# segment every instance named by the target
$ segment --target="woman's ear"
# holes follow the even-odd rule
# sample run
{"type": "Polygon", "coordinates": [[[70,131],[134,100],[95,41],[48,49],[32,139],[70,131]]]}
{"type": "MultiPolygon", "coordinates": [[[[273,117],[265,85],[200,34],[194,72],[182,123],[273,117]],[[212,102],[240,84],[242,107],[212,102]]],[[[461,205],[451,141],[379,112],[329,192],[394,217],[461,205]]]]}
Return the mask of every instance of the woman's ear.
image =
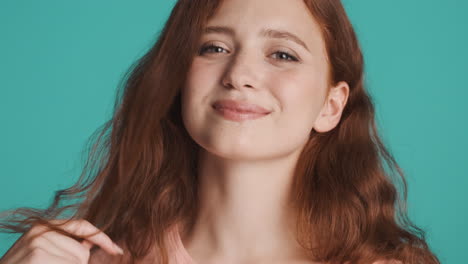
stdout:
{"type": "Polygon", "coordinates": [[[340,120],[342,113],[347,101],[349,94],[349,87],[346,82],[342,81],[335,86],[330,89],[322,108],[315,122],[313,127],[315,131],[320,132],[327,132],[331,130],[336,127],[340,120]]]}

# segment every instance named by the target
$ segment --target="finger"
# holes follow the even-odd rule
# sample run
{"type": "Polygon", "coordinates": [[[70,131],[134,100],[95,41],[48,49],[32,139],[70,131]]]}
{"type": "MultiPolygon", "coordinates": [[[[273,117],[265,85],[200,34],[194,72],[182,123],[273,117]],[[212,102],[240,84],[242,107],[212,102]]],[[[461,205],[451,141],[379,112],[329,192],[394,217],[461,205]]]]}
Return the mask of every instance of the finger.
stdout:
{"type": "MultiPolygon", "coordinates": [[[[108,236],[86,220],[74,220],[61,226],[60,228],[76,236],[84,238],[84,236],[92,234],[98,232],[98,233],[85,239],[92,243],[97,245],[103,249],[110,254],[122,254],[123,250],[118,247],[108,236]]],[[[55,222],[59,222],[63,220],[53,220],[55,222]]]]}
{"type": "MultiPolygon", "coordinates": [[[[77,256],[62,247],[58,246],[57,240],[56,242],[48,238],[44,235],[44,236],[37,237],[30,245],[31,248],[41,248],[45,250],[49,253],[56,256],[66,259],[71,263],[85,263],[85,259],[81,259],[77,256]]],[[[49,234],[53,232],[50,232],[46,234],[49,234]]],[[[58,241],[58,242],[62,242],[63,241],[58,241]]],[[[62,236],[63,238],[63,235],[59,235],[62,236]]]]}
{"type": "Polygon", "coordinates": [[[30,229],[23,233],[19,239],[15,243],[7,252],[7,253],[0,259],[6,263],[24,263],[18,261],[26,258],[30,254],[32,249],[31,247],[31,243],[35,243],[34,240],[41,236],[44,232],[50,230],[45,226],[41,224],[34,224],[30,229]]]}
{"type": "MultiPolygon", "coordinates": [[[[1,259],[7,263],[17,263],[17,261],[24,258],[34,250],[40,248],[45,250],[52,254],[70,260],[67,262],[80,263],[87,263],[90,254],[88,249],[72,238],[49,229],[45,232],[31,238],[26,238],[16,242],[16,244],[20,246],[16,249],[12,247],[8,252],[12,251],[7,256],[7,254],[1,259]]],[[[37,234],[39,231],[35,231],[37,234]]]]}
{"type": "Polygon", "coordinates": [[[54,264],[75,263],[79,263],[77,262],[70,262],[70,260],[64,258],[50,253],[45,250],[41,248],[35,248],[27,254],[17,262],[13,263],[15,264],[28,263],[41,263],[54,264]]]}
{"type": "Polygon", "coordinates": [[[28,234],[32,231],[29,231],[22,234],[21,237],[16,240],[12,247],[10,247],[0,260],[4,263],[21,263],[17,261],[25,258],[31,251],[30,247],[28,245],[29,241],[28,234]]]}
{"type": "MultiPolygon", "coordinates": [[[[87,263],[90,255],[89,249],[76,240],[70,237],[64,235],[54,231],[45,233],[42,237],[43,237],[55,245],[59,249],[67,254],[72,256],[76,259],[83,263],[87,263]]],[[[55,255],[60,255],[59,253],[55,255]]]]}
{"type": "Polygon", "coordinates": [[[83,246],[89,250],[94,246],[94,244],[87,240],[83,240],[81,243],[82,247],[83,246]]]}

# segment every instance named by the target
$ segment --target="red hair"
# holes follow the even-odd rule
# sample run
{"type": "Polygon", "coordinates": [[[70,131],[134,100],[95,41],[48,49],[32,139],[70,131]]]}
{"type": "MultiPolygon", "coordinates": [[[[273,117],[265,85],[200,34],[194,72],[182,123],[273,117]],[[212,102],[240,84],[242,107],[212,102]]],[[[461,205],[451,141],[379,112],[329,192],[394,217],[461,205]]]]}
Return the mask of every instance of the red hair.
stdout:
{"type": "MultiPolygon", "coordinates": [[[[45,210],[21,208],[9,213],[0,229],[24,233],[34,224],[40,223],[56,229],[49,221],[72,209],[74,213],[66,219],[86,219],[117,241],[121,241],[130,252],[129,259],[131,263],[147,255],[154,245],[161,251],[157,263],[166,263],[167,255],[164,235],[179,221],[191,222],[196,217],[198,192],[196,171],[198,146],[187,133],[181,120],[180,92],[185,83],[187,73],[192,60],[198,49],[198,41],[204,26],[222,2],[214,0],[178,0],[155,45],[132,67],[129,75],[125,77],[124,89],[117,97],[113,116],[91,139],[92,145],[82,174],[78,182],[69,188],[57,191],[53,203],[45,210]],[[60,206],[60,201],[79,199],[75,204],[60,206]]],[[[364,60],[356,35],[340,0],[303,0],[320,26],[327,49],[330,86],[344,80],[350,86],[350,94],[339,124],[331,131],[324,133],[313,132],[299,159],[294,178],[294,194],[291,200],[299,213],[297,220],[298,240],[316,261],[328,263],[370,263],[383,259],[396,259],[408,264],[439,264],[438,259],[430,250],[425,240],[425,232],[410,222],[406,210],[407,186],[402,170],[379,138],[374,118],[374,107],[370,97],[364,88],[364,60]]]]}

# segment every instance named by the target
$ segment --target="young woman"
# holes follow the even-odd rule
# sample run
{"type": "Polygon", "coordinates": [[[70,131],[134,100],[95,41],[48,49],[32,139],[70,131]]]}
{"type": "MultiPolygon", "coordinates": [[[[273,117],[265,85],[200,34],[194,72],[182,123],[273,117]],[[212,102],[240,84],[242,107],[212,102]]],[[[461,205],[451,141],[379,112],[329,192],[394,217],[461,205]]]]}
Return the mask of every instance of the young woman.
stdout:
{"type": "Polygon", "coordinates": [[[339,0],[178,0],[155,46],[140,60],[128,78],[123,94],[118,98],[113,119],[106,124],[91,151],[87,165],[78,183],[57,193],[54,204],[44,211],[20,209],[10,214],[2,229],[25,233],[0,260],[0,264],[47,263],[244,263],[381,263],[434,264],[439,262],[426,243],[423,231],[411,223],[406,214],[406,183],[401,170],[378,136],[374,120],[374,106],[364,87],[362,54],[351,24],[339,0]],[[70,206],[57,206],[65,198],[82,200],[70,206]],[[59,219],[66,209],[74,209],[72,216],[59,219]],[[120,245],[125,253],[119,254],[112,241],[120,245]]]}

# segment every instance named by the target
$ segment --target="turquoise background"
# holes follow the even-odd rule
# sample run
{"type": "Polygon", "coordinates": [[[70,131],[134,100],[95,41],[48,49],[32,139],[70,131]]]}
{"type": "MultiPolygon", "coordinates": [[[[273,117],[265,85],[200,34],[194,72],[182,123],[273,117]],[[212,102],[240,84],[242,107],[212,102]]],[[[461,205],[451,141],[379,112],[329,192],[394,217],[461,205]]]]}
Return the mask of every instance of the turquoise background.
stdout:
{"type": "MultiPolygon", "coordinates": [[[[172,8],[174,1],[132,1],[0,0],[0,211],[21,206],[44,207],[51,201],[55,190],[67,187],[76,181],[81,167],[80,153],[88,136],[110,116],[117,85],[128,67],[151,46],[172,8]]],[[[410,216],[418,226],[426,230],[429,244],[440,258],[442,263],[453,264],[466,263],[468,257],[467,232],[468,216],[467,196],[468,178],[467,137],[468,87],[466,83],[468,55],[468,2],[460,0],[431,1],[427,0],[398,0],[388,1],[366,0],[345,0],[344,4],[354,25],[363,48],[366,64],[367,87],[374,98],[381,135],[406,173],[409,185],[408,205],[410,216]]],[[[0,255],[4,254],[18,236],[0,234],[0,255]]]]}

